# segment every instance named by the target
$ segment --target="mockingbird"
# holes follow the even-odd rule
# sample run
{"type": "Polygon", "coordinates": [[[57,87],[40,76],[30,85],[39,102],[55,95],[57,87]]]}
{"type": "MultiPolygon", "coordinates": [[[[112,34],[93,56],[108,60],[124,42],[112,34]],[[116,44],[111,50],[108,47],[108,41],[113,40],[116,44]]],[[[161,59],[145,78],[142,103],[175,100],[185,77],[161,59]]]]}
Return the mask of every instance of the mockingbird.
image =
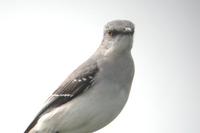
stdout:
{"type": "Polygon", "coordinates": [[[105,25],[104,31],[104,35],[103,40],[101,44],[94,54],[85,62],[76,69],[58,88],[49,98],[42,109],[28,127],[24,133],[89,133],[94,132],[110,123],[120,113],[126,102],[128,98],[131,86],[134,73],[134,65],[133,60],[131,55],[132,41],[133,43],[134,24],[127,20],[116,20],[110,22],[105,25]]]}

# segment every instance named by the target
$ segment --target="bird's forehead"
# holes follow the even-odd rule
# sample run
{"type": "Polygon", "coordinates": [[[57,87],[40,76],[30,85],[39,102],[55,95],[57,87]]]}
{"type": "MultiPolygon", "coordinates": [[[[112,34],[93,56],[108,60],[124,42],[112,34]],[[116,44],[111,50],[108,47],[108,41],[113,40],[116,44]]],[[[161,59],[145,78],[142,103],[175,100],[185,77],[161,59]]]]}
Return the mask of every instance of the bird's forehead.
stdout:
{"type": "Polygon", "coordinates": [[[125,20],[115,20],[110,22],[109,22],[106,24],[104,29],[105,31],[110,30],[116,30],[121,31],[125,29],[127,29],[133,31],[134,31],[134,25],[131,21],[125,20]]]}

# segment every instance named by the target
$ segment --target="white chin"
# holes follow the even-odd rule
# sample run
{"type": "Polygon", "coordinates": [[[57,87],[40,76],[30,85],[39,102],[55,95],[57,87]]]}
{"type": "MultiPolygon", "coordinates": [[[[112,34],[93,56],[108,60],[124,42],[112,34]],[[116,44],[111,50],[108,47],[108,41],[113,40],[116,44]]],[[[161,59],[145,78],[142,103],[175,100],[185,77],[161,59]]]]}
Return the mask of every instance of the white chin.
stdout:
{"type": "Polygon", "coordinates": [[[125,52],[130,51],[132,47],[132,36],[126,35],[121,36],[115,37],[115,38],[112,42],[111,47],[107,49],[106,50],[104,54],[105,56],[114,55],[125,52]]]}

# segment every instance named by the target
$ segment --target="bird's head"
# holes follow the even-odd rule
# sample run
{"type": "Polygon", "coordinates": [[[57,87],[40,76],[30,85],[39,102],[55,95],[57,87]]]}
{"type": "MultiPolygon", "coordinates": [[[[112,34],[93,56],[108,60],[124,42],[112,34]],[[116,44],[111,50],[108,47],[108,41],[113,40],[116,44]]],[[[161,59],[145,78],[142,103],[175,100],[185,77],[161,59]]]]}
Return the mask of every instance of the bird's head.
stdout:
{"type": "Polygon", "coordinates": [[[129,51],[131,50],[133,41],[134,28],[134,24],[131,22],[127,20],[116,20],[109,22],[105,25],[104,32],[104,37],[101,46],[104,50],[104,54],[108,55],[111,54],[117,54],[129,51]]]}

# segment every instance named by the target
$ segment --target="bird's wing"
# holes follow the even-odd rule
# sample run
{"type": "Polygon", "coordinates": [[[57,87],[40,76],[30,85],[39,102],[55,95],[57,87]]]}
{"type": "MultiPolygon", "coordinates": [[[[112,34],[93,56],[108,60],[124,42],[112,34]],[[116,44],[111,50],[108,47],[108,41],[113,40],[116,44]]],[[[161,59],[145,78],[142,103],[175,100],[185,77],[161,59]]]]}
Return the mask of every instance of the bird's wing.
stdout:
{"type": "Polygon", "coordinates": [[[82,93],[88,89],[93,85],[95,78],[96,75],[99,70],[96,63],[95,63],[88,65],[84,65],[80,67],[71,74],[61,85],[52,95],[48,100],[46,105],[44,107],[37,115],[30,125],[28,127],[25,132],[26,133],[28,133],[36,124],[40,117],[49,112],[53,109],[62,105],[68,102],[74,98],[78,96],[82,93]]]}

